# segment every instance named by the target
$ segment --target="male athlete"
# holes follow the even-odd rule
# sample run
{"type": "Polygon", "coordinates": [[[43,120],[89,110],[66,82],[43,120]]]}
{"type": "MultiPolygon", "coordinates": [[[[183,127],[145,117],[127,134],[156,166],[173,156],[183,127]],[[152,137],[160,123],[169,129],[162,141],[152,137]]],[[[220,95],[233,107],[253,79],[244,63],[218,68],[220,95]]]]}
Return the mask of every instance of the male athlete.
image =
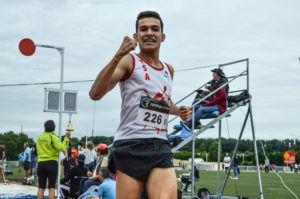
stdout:
{"type": "Polygon", "coordinates": [[[146,11],[139,14],[136,21],[136,31],[132,39],[126,36],[123,41],[120,48],[112,59],[108,64],[99,74],[90,91],[90,97],[94,100],[99,100],[108,92],[113,89],[118,82],[121,90],[122,103],[121,118],[121,122],[115,136],[113,148],[110,154],[110,160],[109,167],[112,172],[116,172],[116,199],[139,199],[144,185],[145,185],[149,199],[177,199],[177,185],[175,172],[173,168],[171,148],[167,140],[167,123],[169,114],[178,115],[185,121],[189,119],[191,112],[189,107],[182,106],[178,108],[172,103],[171,98],[172,82],[174,70],[172,66],[160,61],[159,56],[160,45],[165,39],[165,35],[163,32],[163,23],[158,13],[151,11],[146,11]],[[138,43],[141,53],[128,53],[136,48],[138,43]]]}

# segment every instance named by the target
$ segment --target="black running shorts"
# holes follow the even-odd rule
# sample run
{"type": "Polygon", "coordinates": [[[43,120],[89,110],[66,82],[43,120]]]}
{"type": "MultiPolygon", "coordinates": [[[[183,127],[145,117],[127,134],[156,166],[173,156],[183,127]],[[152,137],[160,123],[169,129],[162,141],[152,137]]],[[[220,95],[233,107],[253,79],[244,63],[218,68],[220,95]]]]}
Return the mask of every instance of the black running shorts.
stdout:
{"type": "Polygon", "coordinates": [[[48,189],[53,188],[55,188],[56,181],[58,173],[58,165],[57,161],[52,160],[50,161],[46,161],[38,162],[38,170],[37,172],[39,184],[39,188],[45,189],[47,180],[48,178],[48,189]]]}
{"type": "Polygon", "coordinates": [[[30,163],[32,162],[26,161],[23,163],[24,170],[26,171],[30,169],[30,163]]]}
{"type": "Polygon", "coordinates": [[[153,168],[168,168],[173,167],[171,147],[167,140],[151,138],[152,139],[137,139],[119,140],[114,142],[112,150],[109,157],[109,169],[112,173],[116,173],[116,169],[138,180],[147,181],[150,173],[153,168]]]}

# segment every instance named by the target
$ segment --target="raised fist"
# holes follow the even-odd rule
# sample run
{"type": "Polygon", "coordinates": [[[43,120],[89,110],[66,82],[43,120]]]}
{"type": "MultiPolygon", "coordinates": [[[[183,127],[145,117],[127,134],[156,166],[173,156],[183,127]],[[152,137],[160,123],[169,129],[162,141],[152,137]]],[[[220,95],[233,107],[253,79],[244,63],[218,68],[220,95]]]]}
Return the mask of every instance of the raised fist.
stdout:
{"type": "Polygon", "coordinates": [[[179,117],[180,115],[180,118],[184,121],[188,121],[190,118],[191,112],[191,108],[187,106],[180,106],[179,108],[180,112],[179,117]]]}
{"type": "Polygon", "coordinates": [[[122,43],[120,48],[119,49],[117,53],[117,55],[125,56],[127,54],[131,51],[135,49],[137,45],[137,41],[128,37],[129,36],[125,36],[122,43]]]}

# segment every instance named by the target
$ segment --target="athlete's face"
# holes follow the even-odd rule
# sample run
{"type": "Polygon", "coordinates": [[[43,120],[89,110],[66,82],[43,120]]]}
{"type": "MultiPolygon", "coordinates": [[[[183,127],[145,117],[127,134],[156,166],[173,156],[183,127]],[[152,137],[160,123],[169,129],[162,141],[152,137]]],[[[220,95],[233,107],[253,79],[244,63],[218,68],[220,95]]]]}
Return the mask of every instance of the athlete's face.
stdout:
{"type": "Polygon", "coordinates": [[[134,39],[136,39],[138,43],[141,50],[144,51],[153,51],[160,48],[160,43],[164,41],[165,37],[165,34],[161,32],[161,25],[159,19],[153,18],[154,17],[150,17],[148,18],[144,18],[138,21],[138,32],[134,34],[134,39]]]}

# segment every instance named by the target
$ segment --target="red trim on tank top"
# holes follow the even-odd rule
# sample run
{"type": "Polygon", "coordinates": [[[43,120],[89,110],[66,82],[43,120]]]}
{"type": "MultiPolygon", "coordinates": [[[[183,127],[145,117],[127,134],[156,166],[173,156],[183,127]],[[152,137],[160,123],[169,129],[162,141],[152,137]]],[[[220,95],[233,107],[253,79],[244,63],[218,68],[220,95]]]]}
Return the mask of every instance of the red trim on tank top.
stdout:
{"type": "Polygon", "coordinates": [[[133,66],[132,70],[128,76],[124,79],[119,80],[122,82],[123,82],[129,79],[131,76],[135,68],[135,60],[134,56],[130,53],[128,54],[132,57],[133,61],[133,66]]]}
{"type": "Polygon", "coordinates": [[[164,62],[167,66],[170,73],[171,79],[173,80],[172,74],[171,73],[170,66],[165,62],[164,62]]]}
{"type": "Polygon", "coordinates": [[[159,69],[153,66],[143,59],[137,54],[135,52],[136,55],[148,65],[154,69],[160,71],[164,69],[164,65],[160,62],[162,61],[159,61],[162,66],[162,67],[163,68],[159,69]]]}

